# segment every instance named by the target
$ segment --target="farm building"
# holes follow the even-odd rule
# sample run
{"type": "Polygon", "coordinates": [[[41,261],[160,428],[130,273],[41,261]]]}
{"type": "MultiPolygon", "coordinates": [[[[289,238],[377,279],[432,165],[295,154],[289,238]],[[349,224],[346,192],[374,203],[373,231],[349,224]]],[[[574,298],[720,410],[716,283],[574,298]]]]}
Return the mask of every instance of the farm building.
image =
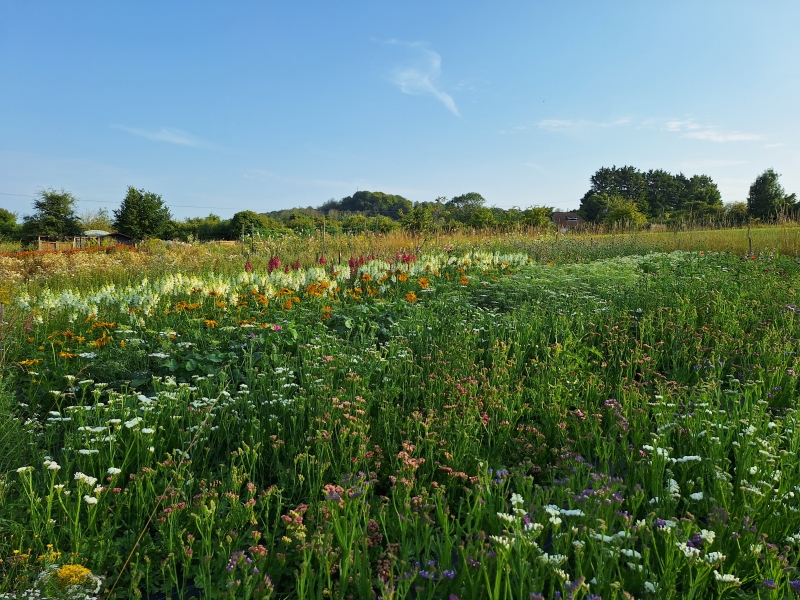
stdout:
{"type": "Polygon", "coordinates": [[[581,216],[574,212],[553,212],[551,218],[553,222],[560,231],[565,232],[574,229],[579,229],[585,226],[586,222],[581,216]]]}
{"type": "Polygon", "coordinates": [[[135,246],[135,241],[132,237],[125,234],[116,232],[112,233],[101,230],[87,230],[80,236],[75,236],[70,239],[64,240],[55,240],[45,237],[39,237],[37,241],[37,250],[65,250],[77,248],[85,248],[99,246],[127,245],[131,246],[135,246]]]}

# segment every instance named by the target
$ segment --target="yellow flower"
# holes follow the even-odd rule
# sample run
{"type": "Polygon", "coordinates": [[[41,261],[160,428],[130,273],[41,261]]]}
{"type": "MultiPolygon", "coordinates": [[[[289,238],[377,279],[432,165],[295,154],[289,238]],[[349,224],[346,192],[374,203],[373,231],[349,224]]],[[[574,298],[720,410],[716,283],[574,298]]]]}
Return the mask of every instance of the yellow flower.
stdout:
{"type": "Polygon", "coordinates": [[[66,352],[62,351],[63,352],[59,352],[59,357],[70,359],[75,357],[77,355],[75,354],[70,352],[66,352]]]}
{"type": "Polygon", "coordinates": [[[85,567],[78,565],[71,564],[60,567],[56,573],[56,579],[59,586],[64,589],[74,585],[83,585],[89,582],[91,577],[91,571],[85,567]]]}
{"type": "Polygon", "coordinates": [[[205,319],[204,318],[204,323],[207,327],[212,329],[216,327],[218,324],[215,320],[205,319]]]}
{"type": "Polygon", "coordinates": [[[37,363],[42,361],[41,357],[36,359],[29,359],[23,360],[18,363],[21,366],[31,366],[37,363]]]}

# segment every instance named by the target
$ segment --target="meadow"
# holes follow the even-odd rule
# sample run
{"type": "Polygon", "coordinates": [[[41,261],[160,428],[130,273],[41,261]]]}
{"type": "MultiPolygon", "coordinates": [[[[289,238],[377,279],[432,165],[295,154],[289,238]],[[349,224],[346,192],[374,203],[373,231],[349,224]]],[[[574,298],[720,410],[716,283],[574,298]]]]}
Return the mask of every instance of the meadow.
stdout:
{"type": "Polygon", "coordinates": [[[797,227],[742,230],[595,236],[524,235],[376,236],[263,240],[235,248],[197,245],[54,255],[0,255],[6,322],[0,330],[0,598],[320,598],[443,599],[788,598],[800,596],[800,435],[797,410],[800,268],[797,227]]]}

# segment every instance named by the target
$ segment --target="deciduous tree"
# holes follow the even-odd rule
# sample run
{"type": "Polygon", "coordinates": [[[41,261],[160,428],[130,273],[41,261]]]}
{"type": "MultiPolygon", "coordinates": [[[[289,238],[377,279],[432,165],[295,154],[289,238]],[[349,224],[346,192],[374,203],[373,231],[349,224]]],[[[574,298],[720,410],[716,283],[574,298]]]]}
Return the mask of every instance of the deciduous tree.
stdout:
{"type": "Polygon", "coordinates": [[[114,217],[113,226],[120,232],[139,240],[161,236],[168,231],[171,225],[171,214],[160,195],[140,189],[138,190],[129,185],[127,193],[119,208],[113,211],[114,217]]]}
{"type": "Polygon", "coordinates": [[[749,214],[752,218],[767,219],[774,218],[785,212],[796,204],[796,194],[787,195],[779,182],[780,175],[771,168],[759,175],[750,187],[747,202],[749,214]]]}
{"type": "Polygon", "coordinates": [[[18,235],[17,215],[5,209],[0,208],[0,239],[13,239],[18,235]]]}
{"type": "Polygon", "coordinates": [[[23,239],[27,242],[33,241],[40,236],[62,238],[81,234],[82,229],[75,213],[75,206],[77,199],[70,193],[64,190],[57,191],[53,189],[39,191],[33,205],[36,211],[31,215],[24,216],[22,229],[23,239]]]}

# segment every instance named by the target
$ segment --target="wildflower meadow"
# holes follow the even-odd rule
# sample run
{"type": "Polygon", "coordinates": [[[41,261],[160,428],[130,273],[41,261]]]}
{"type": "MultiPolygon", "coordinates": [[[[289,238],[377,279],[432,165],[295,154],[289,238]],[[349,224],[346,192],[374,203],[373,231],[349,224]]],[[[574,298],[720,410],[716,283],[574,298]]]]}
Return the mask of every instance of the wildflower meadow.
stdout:
{"type": "Polygon", "coordinates": [[[3,363],[0,391],[0,599],[60,598],[472,599],[800,598],[800,424],[797,410],[800,325],[800,260],[768,249],[751,254],[695,248],[665,251],[637,241],[606,240],[542,245],[520,239],[468,245],[438,240],[402,249],[351,245],[296,258],[274,245],[195,260],[189,248],[148,255],[147,251],[42,259],[23,270],[4,259],[10,283],[1,338],[3,363]],[[79,260],[96,267],[74,274],[79,260]],[[63,265],[46,274],[48,259],[63,265]]]}

